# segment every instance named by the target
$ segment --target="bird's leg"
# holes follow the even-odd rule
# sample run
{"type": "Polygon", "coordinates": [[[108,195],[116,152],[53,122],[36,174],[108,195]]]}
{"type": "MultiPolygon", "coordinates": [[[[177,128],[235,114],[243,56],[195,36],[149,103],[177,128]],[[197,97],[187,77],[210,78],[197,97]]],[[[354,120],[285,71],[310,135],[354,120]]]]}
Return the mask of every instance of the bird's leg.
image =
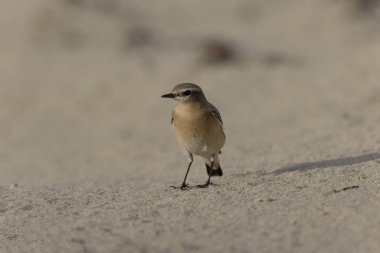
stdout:
{"type": "Polygon", "coordinates": [[[211,160],[210,171],[211,172],[207,175],[209,176],[208,179],[205,184],[201,185],[197,185],[196,187],[199,188],[206,188],[211,184],[211,180],[212,170],[214,163],[214,155],[213,155],[210,160],[211,160]]]}
{"type": "Polygon", "coordinates": [[[185,175],[182,185],[180,187],[170,186],[173,188],[178,188],[182,190],[184,190],[189,186],[186,184],[186,180],[191,166],[193,162],[193,157],[192,153],[188,152],[189,158],[189,162],[186,174],[185,175]]]}
{"type": "Polygon", "coordinates": [[[189,163],[186,174],[185,175],[183,182],[181,186],[181,188],[185,188],[187,187],[186,180],[191,166],[193,162],[193,161],[192,159],[189,163]]]}

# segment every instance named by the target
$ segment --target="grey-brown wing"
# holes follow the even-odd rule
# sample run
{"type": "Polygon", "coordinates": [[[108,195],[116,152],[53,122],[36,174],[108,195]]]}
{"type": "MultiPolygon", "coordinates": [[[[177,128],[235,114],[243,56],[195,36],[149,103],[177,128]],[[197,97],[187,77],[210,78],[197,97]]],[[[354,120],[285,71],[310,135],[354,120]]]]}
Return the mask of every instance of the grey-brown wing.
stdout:
{"type": "Polygon", "coordinates": [[[222,127],[223,125],[223,121],[220,114],[218,110],[214,105],[210,104],[209,105],[210,111],[213,115],[213,116],[217,118],[217,119],[221,125],[222,127]]]}

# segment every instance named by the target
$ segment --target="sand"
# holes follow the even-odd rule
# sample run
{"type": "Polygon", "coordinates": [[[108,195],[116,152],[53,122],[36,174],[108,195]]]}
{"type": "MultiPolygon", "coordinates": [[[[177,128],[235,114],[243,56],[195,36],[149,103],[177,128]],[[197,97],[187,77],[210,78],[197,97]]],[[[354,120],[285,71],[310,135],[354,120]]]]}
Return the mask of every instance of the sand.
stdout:
{"type": "MultiPolygon", "coordinates": [[[[379,12],[375,1],[327,1],[321,0],[285,1],[177,1],[26,0],[3,2],[0,11],[0,194],[0,252],[258,252],[262,253],[289,252],[378,252],[380,232],[380,137],[379,133],[380,79],[379,12]],[[206,189],[177,190],[169,187],[181,184],[187,165],[187,158],[177,143],[170,126],[170,112],[174,104],[159,97],[180,82],[194,82],[201,86],[211,102],[218,107],[223,117],[227,141],[220,159],[225,176],[213,180],[215,184],[206,189]]],[[[196,158],[187,181],[192,186],[205,182],[207,178],[201,159],[196,158]]]]}

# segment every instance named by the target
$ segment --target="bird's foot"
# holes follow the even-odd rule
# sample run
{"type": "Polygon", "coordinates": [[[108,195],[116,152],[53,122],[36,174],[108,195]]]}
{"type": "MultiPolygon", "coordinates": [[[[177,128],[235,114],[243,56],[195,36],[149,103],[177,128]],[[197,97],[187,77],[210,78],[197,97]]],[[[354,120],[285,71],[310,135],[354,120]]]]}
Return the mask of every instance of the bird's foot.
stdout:
{"type": "Polygon", "coordinates": [[[208,188],[210,184],[209,184],[205,183],[207,184],[196,185],[196,188],[208,188]]]}
{"type": "Polygon", "coordinates": [[[183,184],[180,186],[170,186],[171,188],[183,190],[189,190],[190,189],[188,185],[189,184],[183,184]]]}
{"type": "Polygon", "coordinates": [[[211,186],[212,184],[210,181],[210,179],[208,180],[207,181],[205,184],[197,185],[196,188],[208,188],[210,184],[211,186]]]}
{"type": "Polygon", "coordinates": [[[219,185],[211,182],[207,182],[204,184],[194,186],[197,188],[208,188],[210,186],[215,186],[219,185]]]}

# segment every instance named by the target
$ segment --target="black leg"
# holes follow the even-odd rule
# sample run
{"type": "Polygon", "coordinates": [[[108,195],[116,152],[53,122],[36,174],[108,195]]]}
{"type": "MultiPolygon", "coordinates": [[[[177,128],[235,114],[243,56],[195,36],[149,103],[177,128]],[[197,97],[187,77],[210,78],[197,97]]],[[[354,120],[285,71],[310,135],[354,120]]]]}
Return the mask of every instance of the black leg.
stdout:
{"type": "Polygon", "coordinates": [[[214,163],[212,160],[210,168],[210,173],[208,173],[208,177],[209,175],[208,179],[205,184],[201,185],[198,185],[195,187],[200,188],[207,188],[211,183],[211,176],[212,172],[211,174],[212,171],[211,171],[213,167],[213,163],[214,163]]]}
{"type": "Polygon", "coordinates": [[[193,162],[193,155],[189,152],[188,151],[189,158],[189,162],[187,170],[182,184],[180,187],[172,186],[170,187],[177,189],[186,190],[188,186],[186,183],[186,180],[191,166],[193,162]]]}
{"type": "Polygon", "coordinates": [[[181,188],[186,188],[187,187],[186,182],[187,177],[191,166],[193,162],[193,160],[191,160],[188,166],[187,171],[185,175],[185,177],[182,184],[181,188]]]}

